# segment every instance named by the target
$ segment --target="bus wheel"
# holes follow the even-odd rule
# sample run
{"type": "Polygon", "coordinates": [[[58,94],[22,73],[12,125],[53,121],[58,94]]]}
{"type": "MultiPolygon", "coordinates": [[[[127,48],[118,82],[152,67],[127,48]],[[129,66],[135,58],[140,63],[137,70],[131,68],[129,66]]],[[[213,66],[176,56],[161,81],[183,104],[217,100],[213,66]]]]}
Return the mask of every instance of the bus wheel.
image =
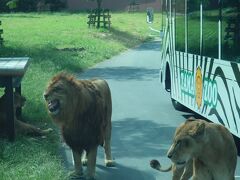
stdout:
{"type": "Polygon", "coordinates": [[[234,135],[233,136],[236,146],[238,152],[238,156],[240,156],[240,138],[234,135]]]}
{"type": "Polygon", "coordinates": [[[172,104],[175,110],[182,111],[187,111],[187,108],[180,103],[175,100],[172,98],[171,97],[172,104]]]}

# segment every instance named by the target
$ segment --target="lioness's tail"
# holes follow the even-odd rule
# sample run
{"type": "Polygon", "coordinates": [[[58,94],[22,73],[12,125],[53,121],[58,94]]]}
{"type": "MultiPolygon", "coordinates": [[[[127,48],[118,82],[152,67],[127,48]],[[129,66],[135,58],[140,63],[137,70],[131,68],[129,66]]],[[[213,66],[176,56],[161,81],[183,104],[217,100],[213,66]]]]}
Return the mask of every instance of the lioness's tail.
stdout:
{"type": "Polygon", "coordinates": [[[172,170],[172,165],[169,167],[165,169],[162,168],[158,160],[151,160],[150,163],[150,165],[152,168],[162,172],[168,172],[172,170]]]}

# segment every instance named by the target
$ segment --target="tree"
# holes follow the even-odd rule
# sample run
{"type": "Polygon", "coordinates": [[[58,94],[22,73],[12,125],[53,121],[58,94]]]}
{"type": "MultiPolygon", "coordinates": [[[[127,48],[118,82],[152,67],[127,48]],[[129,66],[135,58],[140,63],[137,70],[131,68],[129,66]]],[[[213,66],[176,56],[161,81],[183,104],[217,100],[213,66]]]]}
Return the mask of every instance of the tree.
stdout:
{"type": "Polygon", "coordinates": [[[8,5],[8,8],[12,10],[17,8],[17,6],[18,0],[11,0],[7,2],[6,5],[7,7],[8,5]]]}
{"type": "Polygon", "coordinates": [[[97,5],[97,9],[101,9],[102,0],[86,0],[89,1],[96,1],[97,5]]]}

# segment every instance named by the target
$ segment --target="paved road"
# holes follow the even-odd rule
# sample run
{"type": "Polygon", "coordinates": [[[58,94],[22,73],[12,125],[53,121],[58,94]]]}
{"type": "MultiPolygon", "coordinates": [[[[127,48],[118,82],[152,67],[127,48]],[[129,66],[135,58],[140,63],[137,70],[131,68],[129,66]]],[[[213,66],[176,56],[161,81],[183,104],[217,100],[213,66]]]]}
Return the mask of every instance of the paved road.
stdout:
{"type": "MultiPolygon", "coordinates": [[[[141,45],[135,49],[129,50],[86,71],[78,77],[83,78],[101,77],[108,81],[112,94],[113,103],[112,128],[112,153],[118,165],[114,168],[106,168],[104,165],[104,159],[103,150],[100,146],[98,153],[96,174],[97,180],[162,180],[171,180],[171,174],[158,172],[150,168],[149,161],[154,158],[159,159],[163,165],[167,166],[171,163],[166,157],[166,153],[171,143],[171,140],[176,127],[188,117],[193,115],[188,113],[180,112],[174,110],[171,104],[169,94],[165,92],[159,82],[160,46],[159,40],[141,45]]],[[[70,153],[66,148],[66,154],[67,158],[66,165],[68,169],[73,169],[70,153]]]]}

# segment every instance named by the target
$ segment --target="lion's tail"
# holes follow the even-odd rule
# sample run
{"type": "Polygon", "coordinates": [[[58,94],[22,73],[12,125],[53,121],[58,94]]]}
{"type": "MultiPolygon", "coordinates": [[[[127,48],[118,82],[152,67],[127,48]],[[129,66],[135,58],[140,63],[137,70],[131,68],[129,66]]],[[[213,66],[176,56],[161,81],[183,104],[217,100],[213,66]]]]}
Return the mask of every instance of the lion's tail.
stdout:
{"type": "Polygon", "coordinates": [[[172,170],[172,165],[165,169],[162,168],[161,165],[158,160],[151,160],[150,163],[150,165],[152,168],[162,172],[168,172],[172,170]]]}

